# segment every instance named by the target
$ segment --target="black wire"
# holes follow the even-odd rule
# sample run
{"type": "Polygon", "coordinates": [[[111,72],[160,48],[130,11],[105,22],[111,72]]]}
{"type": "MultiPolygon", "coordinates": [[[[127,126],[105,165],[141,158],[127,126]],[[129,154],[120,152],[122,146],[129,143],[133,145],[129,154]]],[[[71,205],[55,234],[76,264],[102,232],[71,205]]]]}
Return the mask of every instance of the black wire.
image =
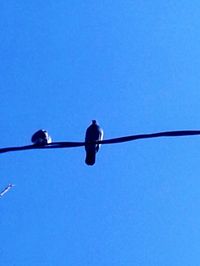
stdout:
{"type": "Polygon", "coordinates": [[[200,135],[200,130],[184,130],[180,131],[172,131],[160,132],[156,133],[144,134],[128,136],[117,138],[112,139],[104,140],[98,143],[105,144],[111,144],[124,142],[131,141],[139,139],[151,138],[164,137],[172,137],[183,136],[200,135]]]}
{"type": "MultiPolygon", "coordinates": [[[[132,141],[140,139],[152,138],[163,137],[172,137],[183,136],[200,135],[200,130],[183,130],[181,131],[170,131],[154,133],[134,135],[116,138],[109,139],[100,141],[89,142],[91,144],[112,144],[125,142],[132,141]]],[[[10,147],[2,148],[0,149],[0,153],[10,152],[26,150],[39,149],[46,149],[65,148],[69,148],[85,146],[88,142],[86,142],[54,142],[49,144],[43,145],[30,145],[15,147],[10,147]]]]}

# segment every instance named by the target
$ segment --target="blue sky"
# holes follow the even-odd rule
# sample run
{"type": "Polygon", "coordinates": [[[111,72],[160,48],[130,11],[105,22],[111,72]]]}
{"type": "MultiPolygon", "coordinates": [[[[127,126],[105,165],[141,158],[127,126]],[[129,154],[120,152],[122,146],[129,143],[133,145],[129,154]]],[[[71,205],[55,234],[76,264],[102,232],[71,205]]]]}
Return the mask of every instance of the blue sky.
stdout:
{"type": "MultiPolygon", "coordinates": [[[[0,147],[28,145],[33,133],[41,128],[48,130],[54,141],[83,141],[86,130],[92,119],[96,119],[104,130],[105,138],[169,130],[200,129],[199,122],[200,83],[199,79],[200,59],[200,5],[199,1],[109,1],[46,1],[2,0],[0,6],[0,58],[1,124],[0,147]]],[[[1,215],[0,220],[1,235],[0,262],[3,266],[47,265],[94,266],[133,266],[178,266],[199,265],[200,227],[200,203],[199,136],[190,137],[153,139],[143,140],[115,145],[104,145],[98,154],[95,166],[89,167],[84,163],[85,155],[84,148],[76,148],[56,150],[36,150],[1,154],[1,166],[0,185],[2,189],[10,182],[17,185],[0,200],[1,215]]]]}

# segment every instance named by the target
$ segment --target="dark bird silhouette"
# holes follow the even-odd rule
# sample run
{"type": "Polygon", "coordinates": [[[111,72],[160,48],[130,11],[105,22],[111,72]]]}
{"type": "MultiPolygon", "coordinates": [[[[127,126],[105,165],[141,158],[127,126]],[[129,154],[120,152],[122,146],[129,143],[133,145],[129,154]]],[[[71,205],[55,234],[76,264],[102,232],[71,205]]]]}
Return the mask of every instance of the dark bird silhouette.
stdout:
{"type": "Polygon", "coordinates": [[[98,152],[100,145],[99,143],[91,143],[89,142],[100,141],[103,139],[103,131],[97,123],[96,120],[92,120],[92,124],[87,128],[85,138],[85,144],[86,156],[85,163],[88,165],[93,165],[95,164],[96,154],[98,152]]]}
{"type": "Polygon", "coordinates": [[[42,130],[42,129],[34,133],[31,139],[32,143],[36,145],[44,145],[48,144],[52,142],[51,138],[46,130],[42,130]]]}

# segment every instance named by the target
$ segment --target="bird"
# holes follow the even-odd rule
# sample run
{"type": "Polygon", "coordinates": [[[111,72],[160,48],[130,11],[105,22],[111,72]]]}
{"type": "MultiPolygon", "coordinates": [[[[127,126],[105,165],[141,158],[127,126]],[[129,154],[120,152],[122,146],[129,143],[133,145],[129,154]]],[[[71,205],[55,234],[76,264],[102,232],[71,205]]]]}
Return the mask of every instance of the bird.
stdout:
{"type": "Polygon", "coordinates": [[[44,145],[48,144],[52,142],[52,140],[47,131],[42,129],[39,130],[33,134],[31,140],[34,145],[44,145]]]}
{"type": "Polygon", "coordinates": [[[87,128],[85,136],[85,145],[86,155],[85,162],[86,164],[91,166],[95,164],[96,157],[96,153],[97,153],[100,147],[100,144],[91,143],[89,142],[100,141],[103,139],[103,131],[101,127],[97,124],[96,120],[92,120],[92,124],[87,128]]]}

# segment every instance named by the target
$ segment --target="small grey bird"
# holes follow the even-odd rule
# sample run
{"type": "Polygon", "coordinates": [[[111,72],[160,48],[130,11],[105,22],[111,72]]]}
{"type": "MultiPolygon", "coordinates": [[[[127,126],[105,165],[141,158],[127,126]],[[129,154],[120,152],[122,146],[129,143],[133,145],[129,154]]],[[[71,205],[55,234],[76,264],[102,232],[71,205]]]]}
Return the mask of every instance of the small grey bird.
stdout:
{"type": "Polygon", "coordinates": [[[52,142],[52,140],[47,131],[46,130],[42,130],[42,129],[34,133],[31,139],[32,143],[36,145],[44,145],[48,144],[52,142]]]}
{"type": "Polygon", "coordinates": [[[96,154],[98,152],[100,145],[101,144],[90,144],[90,142],[95,141],[101,141],[103,138],[103,131],[97,123],[96,120],[92,120],[92,124],[87,128],[85,138],[85,142],[88,144],[85,144],[86,156],[85,163],[88,165],[93,165],[95,164],[96,154]]]}

